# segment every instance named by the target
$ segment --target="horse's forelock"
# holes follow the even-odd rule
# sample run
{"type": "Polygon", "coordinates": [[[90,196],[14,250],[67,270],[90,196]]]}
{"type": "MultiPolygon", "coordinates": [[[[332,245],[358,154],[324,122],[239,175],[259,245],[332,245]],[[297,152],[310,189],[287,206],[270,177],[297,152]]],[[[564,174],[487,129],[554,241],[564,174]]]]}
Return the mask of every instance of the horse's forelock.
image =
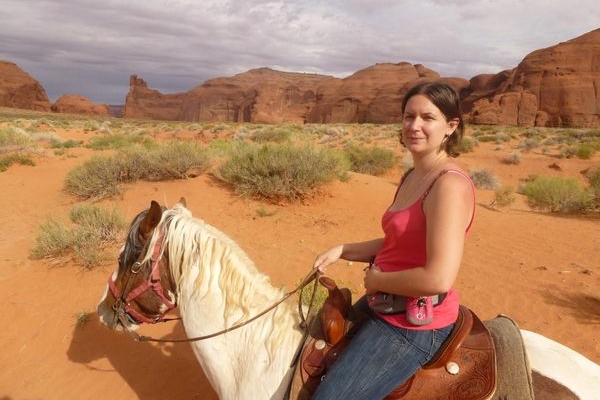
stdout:
{"type": "Polygon", "coordinates": [[[148,212],[148,210],[144,210],[137,215],[133,220],[128,231],[124,245],[119,256],[119,268],[126,268],[135,262],[140,256],[144,246],[139,237],[138,231],[142,220],[144,219],[148,212]]]}

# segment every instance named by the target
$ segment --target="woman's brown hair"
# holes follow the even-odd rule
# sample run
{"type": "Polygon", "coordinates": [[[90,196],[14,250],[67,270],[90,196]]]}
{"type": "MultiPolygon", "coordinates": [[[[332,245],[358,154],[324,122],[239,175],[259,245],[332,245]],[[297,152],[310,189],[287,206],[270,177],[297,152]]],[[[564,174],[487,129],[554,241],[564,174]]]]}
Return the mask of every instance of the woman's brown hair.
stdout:
{"type": "Polygon", "coordinates": [[[456,129],[445,141],[442,148],[450,156],[456,157],[458,154],[454,149],[462,139],[464,132],[464,122],[461,115],[460,98],[457,92],[450,86],[444,83],[436,82],[428,82],[419,84],[411,88],[405,95],[402,102],[402,113],[404,114],[405,108],[407,103],[410,98],[416,95],[422,95],[428,98],[442,113],[448,122],[456,118],[459,122],[456,129]]]}

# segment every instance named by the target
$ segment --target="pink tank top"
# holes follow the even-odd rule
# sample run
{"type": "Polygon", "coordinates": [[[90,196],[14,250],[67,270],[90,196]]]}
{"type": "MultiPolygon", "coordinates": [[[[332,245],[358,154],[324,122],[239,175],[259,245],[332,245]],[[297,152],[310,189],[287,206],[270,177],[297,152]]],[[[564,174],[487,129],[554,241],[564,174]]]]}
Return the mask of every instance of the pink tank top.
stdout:
{"type": "MultiPolygon", "coordinates": [[[[426,217],[422,207],[429,192],[439,177],[448,172],[457,173],[466,178],[470,182],[475,194],[473,182],[469,177],[460,171],[454,170],[442,170],[420,198],[408,207],[395,211],[387,210],[382,217],[382,226],[385,236],[382,248],[375,258],[375,264],[380,267],[382,271],[400,271],[423,266],[426,262],[426,217]]],[[[392,325],[408,329],[428,330],[442,328],[454,323],[457,318],[460,300],[457,292],[452,288],[447,294],[442,303],[434,307],[433,321],[429,324],[421,326],[416,326],[408,322],[404,313],[389,315],[379,314],[379,317],[392,325]]],[[[466,235],[473,223],[475,208],[475,196],[473,193],[473,215],[464,235],[466,235]]]]}

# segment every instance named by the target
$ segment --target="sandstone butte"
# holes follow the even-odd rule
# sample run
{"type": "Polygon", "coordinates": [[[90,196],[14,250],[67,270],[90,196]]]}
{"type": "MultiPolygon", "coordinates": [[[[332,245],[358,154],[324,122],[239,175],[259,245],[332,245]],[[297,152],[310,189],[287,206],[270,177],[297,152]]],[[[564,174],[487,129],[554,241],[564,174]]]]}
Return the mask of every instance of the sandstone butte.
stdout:
{"type": "Polygon", "coordinates": [[[104,116],[110,116],[110,109],[108,105],[104,104],[97,104],[92,102],[84,96],[72,94],[67,94],[62,96],[51,106],[51,110],[55,112],[63,113],[82,114],[104,116]]]}
{"type": "MultiPolygon", "coordinates": [[[[125,101],[123,117],[164,120],[275,123],[397,123],[400,118],[398,104],[409,87],[421,81],[446,81],[460,92],[466,119],[471,123],[522,126],[547,126],[600,127],[600,28],[574,39],[530,53],[514,69],[492,74],[477,75],[469,80],[453,77],[444,77],[420,64],[413,65],[406,62],[376,64],[343,78],[322,75],[276,71],[268,68],[255,69],[234,76],[211,79],[187,92],[164,94],[149,87],[145,81],[136,75],[130,76],[130,88],[125,101]]],[[[5,76],[26,76],[28,84],[15,85],[15,78],[4,79],[4,69],[7,64],[13,70],[18,68],[13,63],[0,62],[0,106],[42,109],[34,100],[15,102],[15,98],[27,98],[24,92],[18,96],[13,88],[38,87],[47,102],[43,88],[23,71],[20,75],[14,71],[5,76]]],[[[54,104],[53,109],[60,112],[91,113],[95,105],[88,101],[90,106],[77,111],[73,104],[84,104],[72,100],[54,104]]]]}

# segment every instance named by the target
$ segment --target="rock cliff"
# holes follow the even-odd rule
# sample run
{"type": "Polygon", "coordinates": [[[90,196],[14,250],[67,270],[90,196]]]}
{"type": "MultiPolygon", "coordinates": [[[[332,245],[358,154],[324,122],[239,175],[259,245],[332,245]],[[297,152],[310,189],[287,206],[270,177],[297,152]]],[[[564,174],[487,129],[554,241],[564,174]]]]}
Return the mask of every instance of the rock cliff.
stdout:
{"type": "Polygon", "coordinates": [[[470,121],[474,123],[526,126],[549,126],[596,127],[600,126],[600,28],[572,40],[532,52],[523,59],[515,69],[502,72],[496,75],[481,75],[471,79],[469,88],[463,91],[465,111],[469,111],[470,121]]]}
{"type": "Polygon", "coordinates": [[[50,111],[51,104],[43,87],[33,78],[14,63],[0,60],[0,106],[4,107],[26,109],[41,111],[50,111]]]}
{"type": "MultiPolygon", "coordinates": [[[[148,88],[146,82],[135,75],[131,77],[124,115],[129,118],[145,118],[194,121],[221,121],[267,123],[389,123],[398,122],[400,117],[398,104],[409,87],[420,80],[441,80],[439,74],[420,65],[384,63],[371,66],[343,79],[323,75],[283,72],[265,68],[256,69],[228,78],[212,79],[185,93],[166,95],[148,88]]],[[[468,81],[458,78],[446,79],[458,89],[468,85],[468,81]]]]}

